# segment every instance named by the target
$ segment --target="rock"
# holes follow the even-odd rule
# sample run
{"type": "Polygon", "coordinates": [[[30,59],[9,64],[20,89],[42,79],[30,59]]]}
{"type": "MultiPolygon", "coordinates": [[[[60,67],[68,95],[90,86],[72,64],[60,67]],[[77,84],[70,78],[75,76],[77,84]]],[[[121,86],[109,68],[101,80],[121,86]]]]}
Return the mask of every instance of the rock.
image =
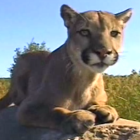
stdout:
{"type": "Polygon", "coordinates": [[[50,130],[43,128],[38,128],[26,127],[22,126],[17,122],[16,115],[17,107],[12,106],[0,112],[0,140],[104,140],[111,140],[112,137],[112,139],[125,140],[140,140],[140,123],[135,121],[132,121],[124,119],[119,119],[117,122],[108,124],[99,125],[86,132],[82,135],[81,136],[71,135],[65,135],[60,132],[50,130]]]}

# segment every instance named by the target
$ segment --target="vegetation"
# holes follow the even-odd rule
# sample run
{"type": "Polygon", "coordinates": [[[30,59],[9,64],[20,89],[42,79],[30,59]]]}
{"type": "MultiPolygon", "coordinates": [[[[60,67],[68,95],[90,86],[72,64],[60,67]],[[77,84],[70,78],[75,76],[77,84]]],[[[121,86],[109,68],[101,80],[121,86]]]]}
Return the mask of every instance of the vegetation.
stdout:
{"type": "Polygon", "coordinates": [[[26,45],[28,46],[24,46],[23,50],[22,52],[20,48],[17,48],[14,50],[16,54],[15,55],[13,58],[13,60],[14,62],[8,70],[10,72],[10,76],[12,74],[13,68],[15,65],[18,57],[22,54],[35,51],[49,51],[50,52],[49,48],[46,48],[46,43],[45,42],[39,43],[34,42],[33,40],[33,38],[31,42],[26,45]]]}
{"type": "MultiPolygon", "coordinates": [[[[115,107],[118,111],[121,117],[128,119],[140,121],[140,74],[136,73],[132,73],[131,75],[125,76],[113,76],[105,74],[104,78],[105,82],[106,91],[107,91],[109,99],[109,104],[115,107]]],[[[10,84],[10,79],[1,79],[0,82],[0,98],[4,96],[7,92],[10,84]]]]}
{"type": "Polygon", "coordinates": [[[4,79],[0,79],[0,98],[2,98],[8,91],[10,84],[10,79],[6,79],[2,78],[4,79]]]}
{"type": "Polygon", "coordinates": [[[116,108],[119,113],[121,117],[128,119],[139,121],[140,121],[140,74],[136,73],[131,72],[133,73],[127,76],[113,76],[105,75],[104,79],[105,81],[105,85],[106,91],[108,94],[109,100],[109,104],[116,108]]]}

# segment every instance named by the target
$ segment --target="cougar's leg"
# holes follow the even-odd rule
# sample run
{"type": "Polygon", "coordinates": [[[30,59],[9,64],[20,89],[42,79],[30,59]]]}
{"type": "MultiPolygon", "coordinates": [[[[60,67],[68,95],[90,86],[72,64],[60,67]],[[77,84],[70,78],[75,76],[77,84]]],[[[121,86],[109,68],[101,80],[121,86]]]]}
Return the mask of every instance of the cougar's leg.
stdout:
{"type": "Polygon", "coordinates": [[[55,107],[50,105],[45,105],[41,103],[36,104],[32,102],[25,102],[25,99],[20,106],[18,110],[17,115],[19,121],[22,125],[31,126],[41,127],[45,127],[53,129],[58,129],[64,131],[68,133],[83,133],[87,130],[92,126],[93,126],[95,121],[95,117],[94,114],[89,111],[81,110],[71,111],[67,109],[59,107],[55,107]]]}

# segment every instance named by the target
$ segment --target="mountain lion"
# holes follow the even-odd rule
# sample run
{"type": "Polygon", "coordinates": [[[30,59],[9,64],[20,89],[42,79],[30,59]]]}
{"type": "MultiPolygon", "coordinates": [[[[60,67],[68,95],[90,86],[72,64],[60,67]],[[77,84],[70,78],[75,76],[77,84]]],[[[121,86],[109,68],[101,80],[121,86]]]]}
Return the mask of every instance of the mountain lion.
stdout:
{"type": "Polygon", "coordinates": [[[67,29],[68,37],[63,45],[58,48],[51,53],[45,52],[33,52],[21,55],[18,59],[17,63],[14,68],[12,76],[10,89],[8,93],[0,102],[0,107],[1,109],[13,102],[18,105],[17,120],[23,125],[39,127],[44,127],[61,130],[68,133],[83,133],[94,125],[104,123],[115,122],[119,117],[117,111],[112,107],[106,104],[107,100],[107,96],[105,91],[102,73],[110,66],[114,65],[117,61],[119,57],[119,53],[122,47],[123,35],[124,28],[126,25],[132,14],[132,10],[128,9],[119,13],[115,14],[99,11],[90,11],[79,13],[75,11],[67,5],[61,5],[61,16],[67,29]]]}

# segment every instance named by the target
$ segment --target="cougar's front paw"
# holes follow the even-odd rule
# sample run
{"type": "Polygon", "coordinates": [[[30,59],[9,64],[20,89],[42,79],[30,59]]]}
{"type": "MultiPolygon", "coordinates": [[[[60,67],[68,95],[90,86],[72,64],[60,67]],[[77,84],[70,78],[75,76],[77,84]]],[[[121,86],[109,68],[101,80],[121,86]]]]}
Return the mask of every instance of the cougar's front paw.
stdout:
{"type": "Polygon", "coordinates": [[[119,116],[115,108],[112,107],[108,105],[104,105],[100,106],[98,105],[94,105],[89,108],[87,109],[96,115],[96,119],[95,123],[97,124],[110,123],[111,123],[119,119],[119,116]]]}
{"type": "Polygon", "coordinates": [[[81,110],[77,110],[79,111],[73,111],[70,115],[62,124],[62,130],[67,133],[77,133],[81,134],[83,133],[94,126],[95,124],[95,115],[89,111],[81,110]]]}

